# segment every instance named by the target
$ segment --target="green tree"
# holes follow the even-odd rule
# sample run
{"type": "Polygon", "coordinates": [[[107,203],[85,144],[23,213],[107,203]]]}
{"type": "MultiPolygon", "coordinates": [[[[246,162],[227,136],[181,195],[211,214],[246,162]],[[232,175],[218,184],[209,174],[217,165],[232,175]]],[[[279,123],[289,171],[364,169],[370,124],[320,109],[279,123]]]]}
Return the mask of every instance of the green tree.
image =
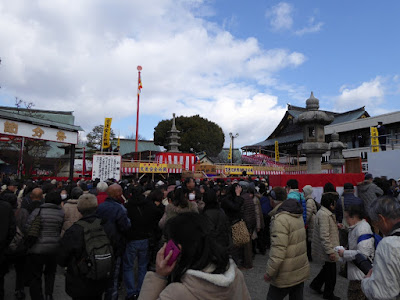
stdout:
{"type": "MultiPolygon", "coordinates": [[[[86,146],[89,147],[99,150],[101,150],[102,140],[103,131],[104,125],[96,125],[92,130],[87,136],[87,142],[86,146]]],[[[115,135],[112,129],[111,128],[110,139],[111,140],[115,139],[115,135]]]]}
{"type": "MultiPolygon", "coordinates": [[[[176,126],[180,133],[179,132],[181,146],[178,148],[183,152],[189,152],[192,148],[194,152],[204,151],[211,156],[217,156],[220,151],[222,150],[225,138],[221,127],[215,123],[208,120],[197,115],[189,117],[180,116],[176,118],[176,126]]],[[[168,132],[171,128],[172,124],[172,119],[168,120],[163,120],[158,123],[154,130],[154,144],[163,146],[167,149],[168,139],[168,132]]]]}

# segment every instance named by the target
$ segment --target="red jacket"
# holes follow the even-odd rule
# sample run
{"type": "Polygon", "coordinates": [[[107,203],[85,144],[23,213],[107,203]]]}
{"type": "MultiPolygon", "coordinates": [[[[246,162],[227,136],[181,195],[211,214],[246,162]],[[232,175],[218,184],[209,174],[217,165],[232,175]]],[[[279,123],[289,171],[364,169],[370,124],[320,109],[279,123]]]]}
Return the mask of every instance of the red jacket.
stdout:
{"type": "Polygon", "coordinates": [[[99,205],[105,201],[105,200],[108,196],[106,192],[101,192],[99,193],[98,193],[97,197],[98,205],[99,205]]]}

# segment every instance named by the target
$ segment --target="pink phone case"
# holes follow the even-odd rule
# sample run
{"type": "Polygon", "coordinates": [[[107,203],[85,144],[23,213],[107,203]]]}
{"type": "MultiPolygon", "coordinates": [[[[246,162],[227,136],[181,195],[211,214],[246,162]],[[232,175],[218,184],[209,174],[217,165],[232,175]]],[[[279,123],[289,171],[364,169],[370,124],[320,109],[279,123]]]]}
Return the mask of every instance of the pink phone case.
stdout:
{"type": "Polygon", "coordinates": [[[170,259],[168,260],[167,265],[170,266],[175,262],[178,257],[180,253],[180,250],[172,240],[169,240],[167,244],[165,249],[164,256],[165,257],[166,257],[172,249],[173,253],[170,259]]]}

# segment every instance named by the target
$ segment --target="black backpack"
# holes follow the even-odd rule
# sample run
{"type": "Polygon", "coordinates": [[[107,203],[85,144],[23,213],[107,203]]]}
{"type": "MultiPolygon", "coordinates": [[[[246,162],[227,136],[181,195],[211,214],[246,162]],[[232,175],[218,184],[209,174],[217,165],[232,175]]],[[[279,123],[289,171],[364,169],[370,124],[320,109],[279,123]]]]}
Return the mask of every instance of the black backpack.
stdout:
{"type": "Polygon", "coordinates": [[[101,224],[101,219],[96,218],[92,223],[80,220],[75,223],[82,227],[84,231],[85,253],[84,257],[78,262],[78,268],[80,273],[87,278],[93,280],[102,280],[111,277],[114,265],[114,257],[112,245],[101,224]]]}

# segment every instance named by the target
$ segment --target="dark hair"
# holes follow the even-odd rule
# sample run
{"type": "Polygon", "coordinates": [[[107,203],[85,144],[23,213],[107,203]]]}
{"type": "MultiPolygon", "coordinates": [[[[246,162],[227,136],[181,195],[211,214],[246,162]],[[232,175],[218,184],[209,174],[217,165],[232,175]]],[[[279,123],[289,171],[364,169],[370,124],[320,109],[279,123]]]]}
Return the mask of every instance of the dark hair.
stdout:
{"type": "Polygon", "coordinates": [[[236,191],[235,193],[236,188],[239,184],[237,183],[235,183],[231,185],[229,189],[227,194],[228,194],[231,199],[231,200],[235,198],[236,196],[236,191]]]}
{"type": "Polygon", "coordinates": [[[336,195],[332,193],[324,193],[322,196],[321,201],[321,205],[330,210],[330,206],[333,205],[335,205],[335,201],[337,200],[337,195],[336,195]]]}
{"type": "Polygon", "coordinates": [[[172,218],[167,222],[165,231],[167,240],[172,239],[178,245],[182,246],[181,254],[175,267],[172,274],[172,282],[179,282],[188,269],[198,270],[202,270],[212,263],[216,267],[212,274],[221,274],[225,272],[229,262],[229,252],[218,243],[211,233],[212,225],[206,216],[192,213],[184,213],[172,218]]]}
{"type": "Polygon", "coordinates": [[[15,194],[11,193],[6,193],[2,195],[2,200],[3,200],[7,202],[11,205],[13,209],[16,209],[18,205],[17,202],[17,196],[15,194]]]}
{"type": "Polygon", "coordinates": [[[49,192],[51,193],[47,193],[45,197],[45,203],[50,203],[58,205],[60,205],[62,201],[60,193],[56,192],[49,192]]]}
{"type": "Polygon", "coordinates": [[[273,190],[275,194],[277,202],[278,201],[282,201],[286,200],[287,196],[286,190],[282,187],[276,186],[278,187],[274,187],[273,190]]]}
{"type": "Polygon", "coordinates": [[[262,195],[267,191],[266,186],[262,181],[259,185],[259,193],[262,195]]]}
{"type": "Polygon", "coordinates": [[[203,212],[207,210],[207,209],[211,209],[218,208],[219,210],[219,205],[215,191],[212,189],[207,189],[203,195],[203,201],[205,204],[203,211],[203,212]]]}
{"type": "Polygon", "coordinates": [[[345,212],[347,212],[351,218],[352,217],[356,216],[360,219],[364,219],[366,216],[365,210],[363,205],[352,205],[345,208],[345,212]]]}
{"type": "Polygon", "coordinates": [[[163,199],[164,195],[161,189],[159,188],[154,189],[156,190],[151,191],[148,197],[148,199],[152,201],[153,202],[161,202],[163,199]]]}
{"type": "Polygon", "coordinates": [[[167,197],[168,201],[170,198],[172,202],[173,199],[174,197],[174,191],[170,191],[171,192],[168,192],[167,197]]]}
{"type": "Polygon", "coordinates": [[[327,182],[324,186],[323,192],[325,193],[332,192],[336,192],[336,188],[335,187],[331,182],[327,182]]]}
{"type": "Polygon", "coordinates": [[[184,180],[184,184],[183,184],[186,188],[187,186],[187,185],[192,179],[194,182],[194,178],[192,177],[188,177],[184,180]]]}
{"type": "Polygon", "coordinates": [[[182,208],[188,207],[189,203],[187,198],[186,195],[187,194],[184,189],[180,186],[178,186],[177,188],[176,186],[174,193],[174,197],[172,203],[174,206],[178,206],[182,208]]]}
{"type": "Polygon", "coordinates": [[[83,190],[79,187],[74,187],[71,192],[71,194],[70,194],[72,199],[79,199],[79,197],[83,194],[83,190]]]}
{"type": "Polygon", "coordinates": [[[286,184],[286,185],[292,189],[298,189],[298,181],[295,179],[289,179],[286,184]]]}

